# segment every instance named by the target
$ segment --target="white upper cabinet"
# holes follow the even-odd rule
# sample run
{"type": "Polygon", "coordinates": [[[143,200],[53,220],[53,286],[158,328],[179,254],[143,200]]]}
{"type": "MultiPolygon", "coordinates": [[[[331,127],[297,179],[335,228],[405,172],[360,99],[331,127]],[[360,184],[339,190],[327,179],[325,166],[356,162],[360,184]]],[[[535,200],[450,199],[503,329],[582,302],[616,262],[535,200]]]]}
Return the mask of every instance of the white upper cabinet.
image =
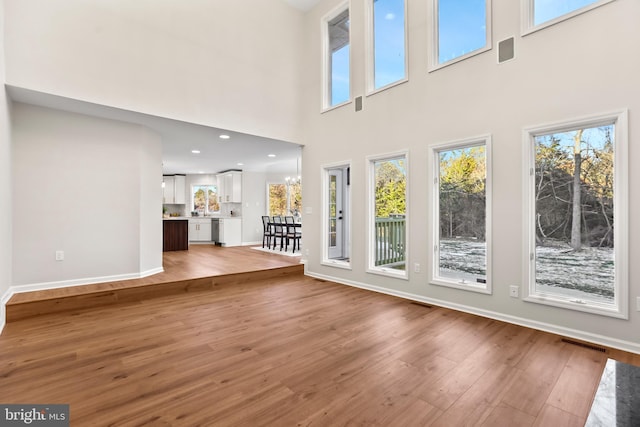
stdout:
{"type": "Polygon", "coordinates": [[[219,202],[222,203],[242,203],[242,172],[225,172],[227,173],[217,174],[219,202]]]}
{"type": "Polygon", "coordinates": [[[172,175],[170,176],[163,176],[163,204],[186,204],[186,177],[183,175],[172,175]]]}

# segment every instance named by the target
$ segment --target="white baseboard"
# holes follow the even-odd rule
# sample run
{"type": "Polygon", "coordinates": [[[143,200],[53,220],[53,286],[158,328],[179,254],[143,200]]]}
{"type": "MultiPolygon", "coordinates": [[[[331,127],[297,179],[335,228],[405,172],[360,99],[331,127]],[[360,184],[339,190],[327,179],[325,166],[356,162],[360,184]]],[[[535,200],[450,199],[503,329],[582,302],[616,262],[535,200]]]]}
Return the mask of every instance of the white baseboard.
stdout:
{"type": "Polygon", "coordinates": [[[534,329],[609,347],[640,355],[640,344],[632,342],[626,341],[588,332],[518,317],[505,314],[441,300],[426,297],[419,295],[394,290],[364,283],[352,281],[307,271],[305,267],[305,275],[316,278],[389,295],[459,311],[534,329]]]}
{"type": "Polygon", "coordinates": [[[89,278],[76,279],[63,281],[47,282],[31,284],[11,286],[5,293],[0,300],[0,334],[6,323],[6,304],[14,294],[37,291],[87,285],[99,283],[111,282],[143,278],[165,271],[162,266],[157,268],[137,273],[89,278]]]}

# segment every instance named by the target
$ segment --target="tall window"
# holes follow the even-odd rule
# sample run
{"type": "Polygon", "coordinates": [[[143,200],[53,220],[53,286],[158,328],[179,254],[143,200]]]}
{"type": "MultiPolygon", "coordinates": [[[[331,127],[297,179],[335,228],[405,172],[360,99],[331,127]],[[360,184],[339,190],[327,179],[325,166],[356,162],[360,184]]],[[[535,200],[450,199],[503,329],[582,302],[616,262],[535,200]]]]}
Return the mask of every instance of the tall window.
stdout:
{"type": "Polygon", "coordinates": [[[529,154],[529,228],[530,232],[527,254],[529,263],[528,300],[620,317],[627,316],[627,225],[626,112],[558,126],[529,129],[528,134],[529,154]]]}
{"type": "Polygon", "coordinates": [[[372,272],[407,278],[406,266],[407,254],[407,185],[407,158],[406,153],[376,158],[369,158],[370,211],[369,256],[369,271],[372,272]]]}
{"type": "Polygon", "coordinates": [[[525,33],[537,30],[572,17],[612,1],[614,0],[523,0],[523,6],[525,13],[525,33]]]}
{"type": "Polygon", "coordinates": [[[324,108],[329,108],[343,103],[349,101],[350,97],[350,43],[349,26],[350,26],[348,5],[343,5],[335,12],[324,18],[324,23],[323,27],[325,74],[324,80],[325,84],[324,103],[324,108]]]}
{"type": "Polygon", "coordinates": [[[193,185],[192,188],[193,211],[198,212],[199,215],[207,215],[215,212],[219,212],[220,208],[217,195],[217,186],[213,185],[193,185]]]}
{"type": "Polygon", "coordinates": [[[485,51],[491,49],[491,0],[434,0],[433,26],[435,33],[435,53],[432,66],[433,69],[456,62],[485,51]]]}
{"type": "Polygon", "coordinates": [[[468,140],[436,146],[433,150],[434,168],[434,238],[433,255],[434,264],[431,281],[436,284],[487,293],[491,292],[488,272],[490,241],[490,181],[489,168],[490,140],[488,136],[481,139],[468,140]]]}
{"type": "Polygon", "coordinates": [[[302,200],[301,185],[300,181],[293,183],[272,183],[268,184],[268,216],[293,216],[297,217],[301,216],[302,210],[302,200]]]}
{"type": "Polygon", "coordinates": [[[370,12],[371,30],[370,39],[373,43],[371,51],[373,65],[371,69],[371,77],[370,92],[406,79],[406,43],[405,0],[370,0],[370,12]]]}

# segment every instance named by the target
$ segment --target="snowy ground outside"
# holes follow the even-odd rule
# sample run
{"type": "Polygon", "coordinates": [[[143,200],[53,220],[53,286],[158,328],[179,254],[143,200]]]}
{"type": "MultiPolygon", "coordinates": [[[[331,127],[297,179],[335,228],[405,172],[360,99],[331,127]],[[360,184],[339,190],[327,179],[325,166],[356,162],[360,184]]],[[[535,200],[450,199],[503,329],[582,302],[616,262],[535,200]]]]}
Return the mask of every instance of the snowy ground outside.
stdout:
{"type": "MultiPolygon", "coordinates": [[[[610,248],[586,248],[575,254],[568,246],[564,245],[538,246],[536,250],[536,262],[537,266],[536,285],[539,291],[558,293],[572,297],[607,303],[613,302],[614,292],[614,251],[610,248]]],[[[478,278],[484,279],[486,274],[485,259],[485,242],[460,239],[442,239],[440,249],[440,274],[446,277],[476,282],[478,278]]]]}

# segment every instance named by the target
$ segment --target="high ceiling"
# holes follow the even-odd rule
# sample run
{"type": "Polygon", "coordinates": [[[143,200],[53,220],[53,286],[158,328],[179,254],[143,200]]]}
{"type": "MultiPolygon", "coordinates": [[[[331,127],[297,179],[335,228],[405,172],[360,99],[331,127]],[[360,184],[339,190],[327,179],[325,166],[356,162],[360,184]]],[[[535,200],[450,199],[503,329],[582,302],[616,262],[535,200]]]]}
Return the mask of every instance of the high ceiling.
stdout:
{"type": "Polygon", "coordinates": [[[277,140],[266,138],[164,118],[118,109],[15,87],[7,86],[8,93],[14,101],[99,117],[144,125],[161,135],[163,147],[163,173],[167,174],[182,173],[186,174],[213,173],[233,169],[256,172],[279,173],[292,173],[298,169],[301,150],[299,145],[277,140]],[[228,135],[229,139],[221,139],[219,135],[228,135]],[[201,153],[193,153],[194,150],[201,153]]]}

